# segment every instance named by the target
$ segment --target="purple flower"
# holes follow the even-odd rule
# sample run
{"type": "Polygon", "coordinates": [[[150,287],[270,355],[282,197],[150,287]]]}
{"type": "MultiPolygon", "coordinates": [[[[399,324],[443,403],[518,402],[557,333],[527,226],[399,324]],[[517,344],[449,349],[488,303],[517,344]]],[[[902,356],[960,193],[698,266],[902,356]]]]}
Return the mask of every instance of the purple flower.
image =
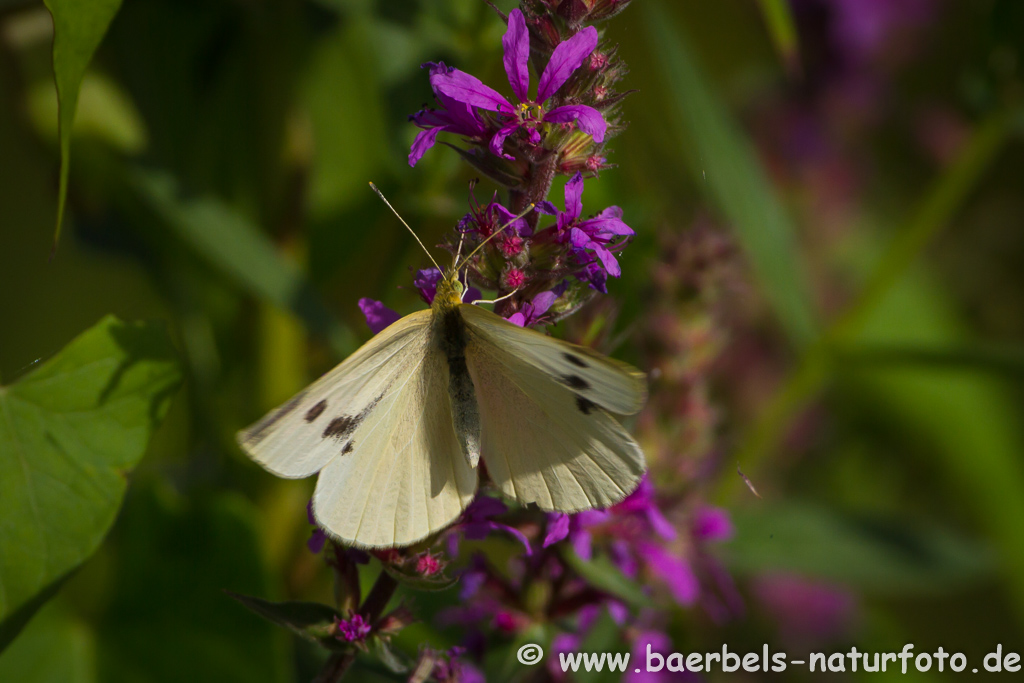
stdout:
{"type": "MultiPolygon", "coordinates": [[[[487,127],[472,107],[449,97],[435,90],[435,95],[440,105],[437,109],[425,108],[408,118],[422,130],[417,135],[412,145],[408,159],[410,166],[415,166],[425,152],[435,144],[437,135],[441,132],[449,132],[466,137],[483,139],[487,131],[487,127]]],[[[422,66],[430,69],[431,78],[436,73],[446,73],[449,69],[442,63],[426,63],[422,66]]]]}
{"type": "MultiPolygon", "coordinates": [[[[445,110],[450,110],[456,102],[471,109],[475,107],[498,113],[502,125],[491,137],[488,149],[495,154],[512,160],[503,150],[504,142],[508,136],[521,129],[525,130],[532,145],[541,142],[540,128],[543,124],[576,122],[580,130],[592,136],[595,142],[603,142],[608,125],[599,111],[586,105],[565,105],[546,110],[544,106],[596,48],[599,35],[594,27],[587,27],[556,47],[539,80],[536,99],[529,99],[530,78],[528,65],[530,52],[529,35],[522,12],[516,9],[509,13],[508,28],[503,38],[505,69],[513,92],[519,103],[515,104],[471,75],[453,68],[431,67],[430,83],[437,96],[446,98],[445,110]]],[[[434,143],[427,135],[435,127],[417,137],[418,146],[414,143],[410,159],[417,158],[434,143]]],[[[447,130],[448,123],[438,127],[447,130]]]]}
{"type": "Polygon", "coordinates": [[[307,505],[307,516],[309,523],[315,527],[307,541],[307,546],[312,553],[316,554],[320,553],[324,546],[327,539],[326,533],[322,529],[318,527],[313,512],[311,499],[307,505]]]}
{"type": "Polygon", "coordinates": [[[391,324],[399,320],[401,316],[396,312],[386,306],[382,302],[366,298],[361,298],[358,302],[359,307],[366,319],[367,324],[373,333],[376,334],[380,332],[391,324]]]}
{"type": "Polygon", "coordinates": [[[338,629],[337,639],[347,642],[363,641],[370,633],[372,629],[371,625],[365,620],[363,616],[357,613],[353,615],[350,619],[336,619],[336,625],[338,629]]]}
{"type": "MultiPolygon", "coordinates": [[[[506,513],[508,508],[502,501],[480,493],[470,504],[462,514],[462,519],[458,527],[462,532],[465,538],[469,540],[481,540],[487,537],[491,532],[500,531],[510,534],[523,544],[527,556],[532,555],[532,550],[529,541],[523,533],[511,526],[494,521],[490,518],[506,513]]],[[[457,536],[454,534],[449,537],[449,552],[453,557],[457,552],[457,536]]]]}
{"type": "Polygon", "coordinates": [[[699,508],[695,513],[691,525],[692,534],[699,540],[707,542],[716,542],[730,539],[735,532],[728,512],[720,508],[707,506],[699,508]]]}
{"type": "Polygon", "coordinates": [[[533,297],[531,301],[522,305],[519,311],[509,316],[508,321],[520,327],[529,327],[539,324],[547,312],[566,289],[564,282],[553,290],[542,292],[533,297]]]}
{"type": "Polygon", "coordinates": [[[543,202],[537,206],[536,211],[556,216],[555,239],[560,243],[569,242],[579,257],[588,258],[587,251],[592,251],[599,261],[587,264],[582,279],[588,279],[594,288],[606,292],[604,285],[607,276],[620,277],[621,270],[612,250],[620,245],[612,243],[620,237],[633,235],[634,231],[622,221],[622,210],[617,206],[608,207],[597,215],[581,221],[582,209],[583,177],[578,171],[566,184],[564,193],[565,201],[565,211],[560,211],[550,202],[543,202]]]}

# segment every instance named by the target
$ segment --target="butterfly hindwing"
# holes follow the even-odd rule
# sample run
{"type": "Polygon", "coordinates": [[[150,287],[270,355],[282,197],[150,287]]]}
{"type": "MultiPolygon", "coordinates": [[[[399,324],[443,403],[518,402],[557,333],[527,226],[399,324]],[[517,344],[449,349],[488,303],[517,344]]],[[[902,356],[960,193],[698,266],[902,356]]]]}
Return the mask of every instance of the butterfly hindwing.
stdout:
{"type": "Polygon", "coordinates": [[[590,349],[547,336],[533,330],[521,328],[483,308],[463,305],[459,309],[467,323],[495,346],[514,351],[517,357],[534,366],[576,394],[615,414],[630,415],[637,413],[646,401],[647,391],[644,375],[630,365],[602,355],[590,349]]]}
{"type": "Polygon", "coordinates": [[[569,512],[608,506],[621,500],[636,487],[645,469],[643,453],[633,438],[607,411],[613,406],[623,412],[636,412],[644,394],[642,375],[630,367],[529,330],[518,328],[486,310],[470,306],[459,306],[468,326],[467,363],[475,387],[481,415],[481,453],[489,474],[505,494],[523,503],[535,503],[543,509],[569,512]],[[571,364],[590,389],[582,390],[579,382],[566,382],[562,376],[563,364],[571,364]],[[564,353],[587,363],[585,368],[564,359],[564,353]]]}

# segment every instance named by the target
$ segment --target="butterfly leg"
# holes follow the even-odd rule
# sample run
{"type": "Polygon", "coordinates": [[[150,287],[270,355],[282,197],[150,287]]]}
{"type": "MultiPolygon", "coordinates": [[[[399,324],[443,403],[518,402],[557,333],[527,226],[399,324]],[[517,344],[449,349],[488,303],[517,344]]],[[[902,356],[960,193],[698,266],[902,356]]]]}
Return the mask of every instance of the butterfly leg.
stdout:
{"type": "Polygon", "coordinates": [[[500,302],[507,299],[511,297],[517,293],[519,288],[517,288],[509,293],[503,296],[493,300],[476,300],[470,303],[473,305],[482,304],[486,303],[493,304],[500,302]]]}

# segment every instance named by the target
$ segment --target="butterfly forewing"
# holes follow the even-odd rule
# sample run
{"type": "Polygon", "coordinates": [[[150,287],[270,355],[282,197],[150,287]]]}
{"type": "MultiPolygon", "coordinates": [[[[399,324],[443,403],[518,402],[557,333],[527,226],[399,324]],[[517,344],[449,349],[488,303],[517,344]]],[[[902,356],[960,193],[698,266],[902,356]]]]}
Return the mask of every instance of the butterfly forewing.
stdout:
{"type": "Polygon", "coordinates": [[[376,401],[411,368],[409,361],[418,360],[429,338],[430,311],[423,311],[405,317],[376,336],[332,370],[290,400],[238,435],[239,444],[251,457],[273,473],[286,478],[302,478],[314,474],[345,449],[347,443],[341,437],[351,432],[372,410],[376,401]]]}
{"type": "Polygon", "coordinates": [[[555,340],[538,341],[539,333],[516,327],[477,307],[460,306],[468,326],[467,364],[477,392],[481,415],[482,453],[489,475],[505,494],[523,503],[535,503],[543,509],[569,512],[611,505],[623,499],[636,487],[645,469],[643,453],[636,442],[603,407],[632,408],[643,398],[642,375],[636,370],[592,354],[582,354],[576,346],[555,340]],[[594,374],[567,360],[592,389],[582,391],[578,382],[565,382],[559,373],[561,362],[546,357],[565,353],[586,361],[594,374]],[[604,394],[613,388],[627,395],[616,397],[604,394]]]}
{"type": "Polygon", "coordinates": [[[333,460],[321,471],[314,497],[314,510],[317,520],[334,536],[348,543],[370,548],[410,545],[443,528],[455,520],[472,498],[477,486],[477,475],[463,456],[454,428],[450,403],[447,396],[448,373],[447,362],[438,345],[431,342],[415,354],[409,354],[413,369],[402,376],[401,382],[391,386],[367,417],[352,433],[353,446],[351,452],[333,460]]]}

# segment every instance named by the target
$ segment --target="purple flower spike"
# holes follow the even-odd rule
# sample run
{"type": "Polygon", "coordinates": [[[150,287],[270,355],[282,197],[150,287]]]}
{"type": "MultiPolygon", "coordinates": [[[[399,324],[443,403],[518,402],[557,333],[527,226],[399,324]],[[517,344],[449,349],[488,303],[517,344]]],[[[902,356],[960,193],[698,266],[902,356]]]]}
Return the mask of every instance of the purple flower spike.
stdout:
{"type": "Polygon", "coordinates": [[[575,122],[579,129],[599,143],[603,142],[607,131],[607,123],[599,111],[586,105],[566,105],[547,110],[545,105],[593,52],[598,42],[597,30],[589,26],[556,47],[540,78],[536,100],[529,97],[529,34],[522,11],[515,9],[508,15],[508,27],[503,39],[504,65],[511,88],[519,104],[515,104],[470,74],[439,64],[430,64],[430,84],[443,109],[423,111],[413,117],[414,122],[425,130],[417,136],[409,156],[411,166],[433,145],[439,132],[448,131],[476,139],[483,135],[483,126],[473,107],[499,114],[500,126],[490,139],[489,148],[495,155],[513,159],[503,151],[505,139],[520,129],[526,130],[530,144],[539,145],[543,137],[538,129],[544,124],[562,124],[575,122]]]}
{"type": "Polygon", "coordinates": [[[367,324],[373,333],[377,334],[387,327],[401,318],[399,314],[386,306],[382,302],[366,298],[361,298],[358,302],[359,307],[366,319],[367,324]]]}

